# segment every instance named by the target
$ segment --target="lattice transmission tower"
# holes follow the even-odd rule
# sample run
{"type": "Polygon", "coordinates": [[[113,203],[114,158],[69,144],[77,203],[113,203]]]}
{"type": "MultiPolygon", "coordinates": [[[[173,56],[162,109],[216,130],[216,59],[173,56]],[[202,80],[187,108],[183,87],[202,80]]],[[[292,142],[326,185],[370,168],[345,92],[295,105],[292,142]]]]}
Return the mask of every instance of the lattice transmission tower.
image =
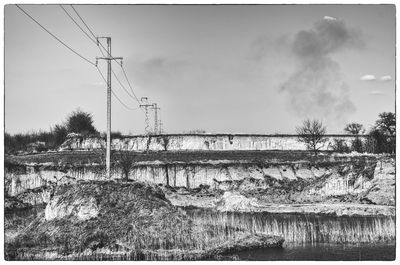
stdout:
{"type": "Polygon", "coordinates": [[[151,134],[151,129],[149,123],[149,108],[154,106],[153,105],[148,103],[148,98],[146,97],[142,97],[141,99],[141,103],[143,104],[138,105],[142,108],[144,108],[145,112],[145,130],[146,134],[151,134]]]}

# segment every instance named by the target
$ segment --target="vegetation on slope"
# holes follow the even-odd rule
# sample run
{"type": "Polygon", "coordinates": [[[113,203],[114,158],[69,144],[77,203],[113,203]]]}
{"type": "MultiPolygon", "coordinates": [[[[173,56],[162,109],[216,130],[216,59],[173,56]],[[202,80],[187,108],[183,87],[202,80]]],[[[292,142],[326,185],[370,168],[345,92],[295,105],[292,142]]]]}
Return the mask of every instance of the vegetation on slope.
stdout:
{"type": "MultiPolygon", "coordinates": [[[[73,185],[58,186],[51,203],[48,204],[45,212],[39,213],[35,219],[13,239],[6,243],[6,255],[8,259],[19,259],[23,253],[43,253],[29,258],[43,259],[45,252],[57,252],[57,259],[76,256],[82,253],[111,251],[116,252],[134,253],[137,259],[160,259],[164,254],[166,259],[176,254],[185,259],[204,258],[205,253],[228,241],[242,238],[250,234],[242,231],[228,233],[221,229],[206,227],[197,224],[182,211],[172,206],[158,187],[134,182],[86,182],[73,185]]],[[[279,238],[269,238],[269,242],[282,240],[279,238]]]]}
{"type": "Polygon", "coordinates": [[[94,126],[94,122],[92,114],[78,109],[68,114],[68,115],[65,121],[62,122],[51,127],[49,131],[42,130],[35,132],[35,131],[24,133],[19,133],[12,135],[6,132],[4,136],[5,154],[15,154],[21,152],[38,152],[57,149],[65,140],[68,134],[71,133],[77,133],[84,136],[95,135],[100,135],[94,126]]]}
{"type": "MultiPolygon", "coordinates": [[[[272,163],[298,162],[303,161],[309,163],[318,163],[325,160],[332,162],[336,160],[342,162],[352,156],[332,156],[332,152],[322,152],[317,156],[313,156],[312,152],[306,151],[278,151],[273,151],[179,151],[139,152],[112,152],[112,159],[114,164],[118,164],[122,153],[126,156],[130,156],[134,163],[143,162],[153,162],[155,161],[168,164],[175,163],[180,163],[193,164],[204,163],[212,161],[218,161],[220,165],[225,162],[234,163],[250,163],[255,164],[272,163]]],[[[13,156],[6,156],[5,161],[10,164],[10,168],[12,165],[41,164],[47,164],[51,163],[61,166],[67,165],[74,166],[81,166],[94,164],[105,165],[104,159],[105,155],[103,151],[64,151],[62,152],[13,156]]],[[[353,159],[362,159],[366,158],[371,159],[375,158],[370,155],[359,155],[353,159]]]]}

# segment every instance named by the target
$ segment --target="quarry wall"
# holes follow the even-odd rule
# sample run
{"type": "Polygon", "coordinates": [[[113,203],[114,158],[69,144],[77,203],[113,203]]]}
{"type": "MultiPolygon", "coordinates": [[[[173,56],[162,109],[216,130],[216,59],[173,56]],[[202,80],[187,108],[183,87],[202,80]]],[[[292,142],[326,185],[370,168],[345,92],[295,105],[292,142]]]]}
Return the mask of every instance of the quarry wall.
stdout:
{"type": "MultiPolygon", "coordinates": [[[[155,151],[204,150],[215,150],[219,151],[228,150],[306,150],[305,144],[299,141],[296,135],[261,135],[235,134],[170,134],[168,135],[128,136],[112,140],[112,149],[116,150],[133,151],[144,151],[148,150],[155,151]]],[[[89,137],[85,138],[77,136],[68,138],[61,146],[59,150],[88,150],[105,148],[105,139],[97,137],[89,137]]],[[[346,145],[350,147],[352,142],[357,137],[349,135],[327,135],[327,140],[320,150],[332,150],[335,139],[343,140],[346,145]]],[[[367,136],[358,136],[362,142],[367,142],[367,136]]]]}
{"type": "MultiPolygon", "coordinates": [[[[376,164],[376,159],[365,157],[331,157],[327,160],[323,160],[312,164],[303,162],[279,163],[255,163],[181,164],[137,164],[129,172],[129,179],[150,183],[167,185],[177,188],[181,187],[192,189],[207,186],[212,190],[255,189],[266,189],[271,186],[289,182],[297,183],[318,181],[324,178],[324,183],[313,189],[308,190],[306,194],[340,195],[360,192],[370,186],[369,182],[376,164]],[[371,175],[367,176],[368,171],[371,175]]],[[[5,169],[6,176],[5,187],[6,193],[11,196],[17,196],[29,190],[38,189],[82,181],[93,180],[110,180],[105,178],[104,168],[99,166],[91,166],[64,168],[46,165],[40,166],[34,166],[26,165],[24,170],[5,169]]],[[[111,179],[120,179],[124,177],[121,168],[112,168],[111,179]]],[[[24,196],[27,200],[46,201],[47,192],[35,194],[41,198],[32,198],[33,195],[24,196]]]]}

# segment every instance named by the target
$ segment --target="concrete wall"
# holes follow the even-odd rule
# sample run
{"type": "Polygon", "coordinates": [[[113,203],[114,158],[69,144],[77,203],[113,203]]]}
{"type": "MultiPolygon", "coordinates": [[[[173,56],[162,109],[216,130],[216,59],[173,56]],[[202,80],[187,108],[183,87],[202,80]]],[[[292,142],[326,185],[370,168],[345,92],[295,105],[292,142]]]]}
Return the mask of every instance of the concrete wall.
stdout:
{"type": "MultiPolygon", "coordinates": [[[[296,135],[239,135],[217,134],[212,135],[204,134],[194,134],[182,135],[176,134],[174,135],[144,136],[135,136],[112,140],[112,149],[116,150],[143,151],[149,150],[156,151],[166,150],[170,151],[187,150],[279,150],[306,150],[305,144],[299,141],[296,135]]],[[[60,148],[61,150],[92,149],[96,149],[105,148],[105,140],[100,138],[91,137],[87,138],[75,137],[71,137],[60,148]]],[[[334,143],[334,139],[341,139],[350,147],[352,142],[355,138],[354,136],[344,135],[327,135],[327,140],[323,145],[321,150],[331,150],[334,143]]],[[[367,138],[366,136],[361,136],[360,138],[364,143],[367,138]]]]}

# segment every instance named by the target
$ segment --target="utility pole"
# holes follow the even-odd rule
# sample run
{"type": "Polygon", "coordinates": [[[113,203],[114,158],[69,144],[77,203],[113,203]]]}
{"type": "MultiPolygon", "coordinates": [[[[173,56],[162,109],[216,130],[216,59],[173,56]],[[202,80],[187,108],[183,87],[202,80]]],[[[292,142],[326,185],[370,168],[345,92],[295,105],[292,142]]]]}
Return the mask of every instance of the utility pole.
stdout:
{"type": "Polygon", "coordinates": [[[138,106],[145,109],[145,124],[146,122],[145,128],[146,134],[150,134],[149,121],[148,113],[148,109],[149,107],[153,107],[153,104],[149,104],[148,102],[148,98],[147,97],[143,97],[142,96],[141,101],[143,103],[138,106]]]}
{"type": "Polygon", "coordinates": [[[111,177],[110,167],[111,163],[111,66],[112,60],[120,60],[122,64],[122,57],[112,57],[111,54],[111,37],[96,37],[97,43],[99,46],[99,39],[104,38],[107,40],[107,57],[96,57],[96,66],[99,59],[107,60],[107,131],[106,154],[106,170],[107,178],[110,179],[111,177]]]}
{"type": "Polygon", "coordinates": [[[159,134],[158,127],[158,117],[157,112],[160,108],[157,107],[157,103],[153,103],[152,109],[154,110],[154,133],[155,135],[159,134]]]}

